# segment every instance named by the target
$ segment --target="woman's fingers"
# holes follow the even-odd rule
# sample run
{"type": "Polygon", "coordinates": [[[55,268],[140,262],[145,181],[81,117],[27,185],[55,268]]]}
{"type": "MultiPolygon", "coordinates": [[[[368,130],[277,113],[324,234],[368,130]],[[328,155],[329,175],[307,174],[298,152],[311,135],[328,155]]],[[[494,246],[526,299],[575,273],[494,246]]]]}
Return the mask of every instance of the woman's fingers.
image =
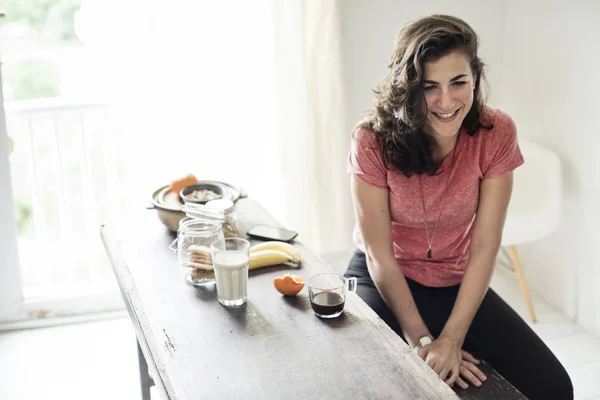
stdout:
{"type": "Polygon", "coordinates": [[[434,370],[436,374],[438,374],[439,375],[443,366],[443,365],[440,364],[436,362],[436,358],[431,355],[433,354],[428,353],[427,354],[424,360],[430,368],[434,370]]]}
{"type": "Polygon", "coordinates": [[[428,349],[425,347],[421,348],[420,347],[417,353],[421,359],[425,361],[428,353],[428,349]]]}
{"type": "Polygon", "coordinates": [[[467,361],[463,361],[462,365],[466,367],[468,369],[476,376],[482,381],[486,381],[487,377],[477,366],[472,363],[467,361]]]}
{"type": "Polygon", "coordinates": [[[479,364],[480,362],[480,360],[476,359],[472,354],[464,350],[462,350],[462,358],[467,361],[471,362],[475,364],[479,364]]]}
{"type": "Polygon", "coordinates": [[[448,375],[450,374],[451,370],[451,369],[447,367],[443,367],[439,372],[437,370],[436,372],[443,381],[447,382],[449,379],[448,375]]]}
{"type": "MultiPolygon", "coordinates": [[[[466,380],[478,387],[481,386],[482,383],[478,377],[468,368],[463,364],[460,368],[460,375],[466,380]]],[[[473,365],[472,362],[471,365],[473,365]]]]}
{"type": "Polygon", "coordinates": [[[456,383],[463,389],[468,389],[469,385],[459,376],[456,380],[456,383]]]}
{"type": "Polygon", "coordinates": [[[458,365],[454,367],[448,372],[452,375],[449,378],[447,374],[446,376],[445,383],[449,385],[449,386],[453,386],[453,385],[459,376],[460,369],[458,365]]]}

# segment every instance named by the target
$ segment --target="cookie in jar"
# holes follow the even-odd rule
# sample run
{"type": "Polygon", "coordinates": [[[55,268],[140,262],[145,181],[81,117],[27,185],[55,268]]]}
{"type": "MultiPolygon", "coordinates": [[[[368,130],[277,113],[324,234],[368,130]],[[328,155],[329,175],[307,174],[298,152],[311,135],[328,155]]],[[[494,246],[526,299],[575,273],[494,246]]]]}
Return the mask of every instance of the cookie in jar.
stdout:
{"type": "Polygon", "coordinates": [[[222,229],[225,238],[234,238],[239,237],[238,217],[235,211],[235,206],[232,200],[225,199],[218,199],[207,202],[205,205],[206,207],[217,210],[223,212],[222,229]]]}
{"type": "Polygon", "coordinates": [[[178,264],[184,268],[186,281],[195,286],[203,286],[214,285],[215,281],[211,252],[209,247],[213,242],[224,239],[220,221],[212,221],[189,217],[185,217],[180,223],[177,237],[171,245],[170,249],[177,253],[178,264]]]}

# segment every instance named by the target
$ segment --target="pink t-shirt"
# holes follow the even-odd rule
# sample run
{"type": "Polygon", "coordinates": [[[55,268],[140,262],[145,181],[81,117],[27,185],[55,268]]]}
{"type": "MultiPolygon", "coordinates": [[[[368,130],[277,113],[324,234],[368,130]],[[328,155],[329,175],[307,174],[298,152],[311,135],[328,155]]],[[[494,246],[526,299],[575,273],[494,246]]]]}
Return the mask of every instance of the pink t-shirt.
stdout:
{"type": "MultiPolygon", "coordinates": [[[[522,165],[524,161],[518,144],[516,128],[512,119],[502,111],[486,107],[483,113],[483,121],[493,124],[493,130],[481,129],[471,136],[462,128],[454,156],[455,166],[451,169],[453,154],[448,155],[444,161],[441,174],[431,176],[427,174],[421,175],[430,237],[434,229],[448,176],[451,172],[449,184],[438,227],[432,245],[432,259],[427,258],[428,243],[425,227],[421,194],[418,177],[415,173],[409,178],[395,170],[387,170],[383,163],[375,133],[367,129],[358,130],[355,134],[348,160],[348,170],[372,185],[389,189],[394,254],[405,276],[424,285],[434,287],[452,286],[461,282],[469,256],[469,247],[473,225],[479,199],[479,187],[482,179],[501,176],[522,165]]],[[[354,230],[354,241],[361,250],[365,251],[358,223],[354,230]]]]}

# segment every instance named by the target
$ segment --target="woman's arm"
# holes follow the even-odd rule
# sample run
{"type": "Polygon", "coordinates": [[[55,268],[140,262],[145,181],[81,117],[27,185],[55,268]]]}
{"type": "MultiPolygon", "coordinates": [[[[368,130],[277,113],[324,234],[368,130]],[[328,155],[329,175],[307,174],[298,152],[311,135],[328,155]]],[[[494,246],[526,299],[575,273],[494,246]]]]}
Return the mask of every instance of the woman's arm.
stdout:
{"type": "Polygon", "coordinates": [[[416,346],[420,337],[428,335],[429,331],[419,313],[403,273],[394,257],[390,214],[389,209],[389,189],[373,186],[352,174],[351,184],[355,212],[366,250],[367,265],[371,276],[378,291],[399,322],[408,343],[411,347],[416,346]]]}
{"type": "Polygon", "coordinates": [[[513,176],[512,172],[502,176],[483,180],[480,187],[480,199],[470,245],[470,257],[459,291],[458,296],[450,316],[440,336],[451,340],[461,347],[471,323],[478,309],[489,286],[498,250],[500,246],[506,214],[512,190],[513,176]]]}
{"type": "MultiPolygon", "coordinates": [[[[498,250],[499,250],[506,213],[512,190],[512,172],[496,178],[484,178],[480,186],[480,197],[470,245],[470,256],[452,312],[439,337],[432,343],[419,350],[419,354],[450,387],[459,379],[459,374],[464,363],[462,359],[461,350],[466,334],[488,288],[498,250]]],[[[470,370],[481,379],[486,378],[477,368],[471,367],[470,370]]],[[[468,374],[464,376],[475,384],[481,384],[475,379],[468,374]]],[[[462,380],[458,380],[459,384],[465,389],[466,383],[462,380]]]]}

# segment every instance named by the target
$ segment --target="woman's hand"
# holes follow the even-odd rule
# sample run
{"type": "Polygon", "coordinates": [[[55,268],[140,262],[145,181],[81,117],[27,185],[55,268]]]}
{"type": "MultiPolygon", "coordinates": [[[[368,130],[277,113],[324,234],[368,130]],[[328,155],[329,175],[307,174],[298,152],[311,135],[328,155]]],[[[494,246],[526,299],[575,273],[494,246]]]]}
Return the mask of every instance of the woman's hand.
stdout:
{"type": "Polygon", "coordinates": [[[487,379],[486,375],[476,366],[481,362],[468,352],[460,349],[458,344],[442,337],[440,337],[430,344],[419,349],[418,354],[451,388],[455,382],[463,389],[468,389],[468,382],[478,387],[487,379]],[[452,361],[459,357],[459,361],[455,364],[452,361]],[[458,367],[458,373],[455,372],[458,367]]]}
{"type": "Polygon", "coordinates": [[[431,343],[419,349],[418,354],[439,376],[444,382],[450,386],[454,384],[458,377],[461,369],[462,356],[460,344],[445,337],[441,336],[431,343]]]}
{"type": "Polygon", "coordinates": [[[478,360],[469,353],[463,350],[462,351],[462,359],[460,367],[460,376],[456,379],[456,383],[463,389],[467,389],[469,385],[466,381],[468,381],[478,387],[487,379],[486,375],[476,366],[480,364],[480,361],[478,360]]]}

